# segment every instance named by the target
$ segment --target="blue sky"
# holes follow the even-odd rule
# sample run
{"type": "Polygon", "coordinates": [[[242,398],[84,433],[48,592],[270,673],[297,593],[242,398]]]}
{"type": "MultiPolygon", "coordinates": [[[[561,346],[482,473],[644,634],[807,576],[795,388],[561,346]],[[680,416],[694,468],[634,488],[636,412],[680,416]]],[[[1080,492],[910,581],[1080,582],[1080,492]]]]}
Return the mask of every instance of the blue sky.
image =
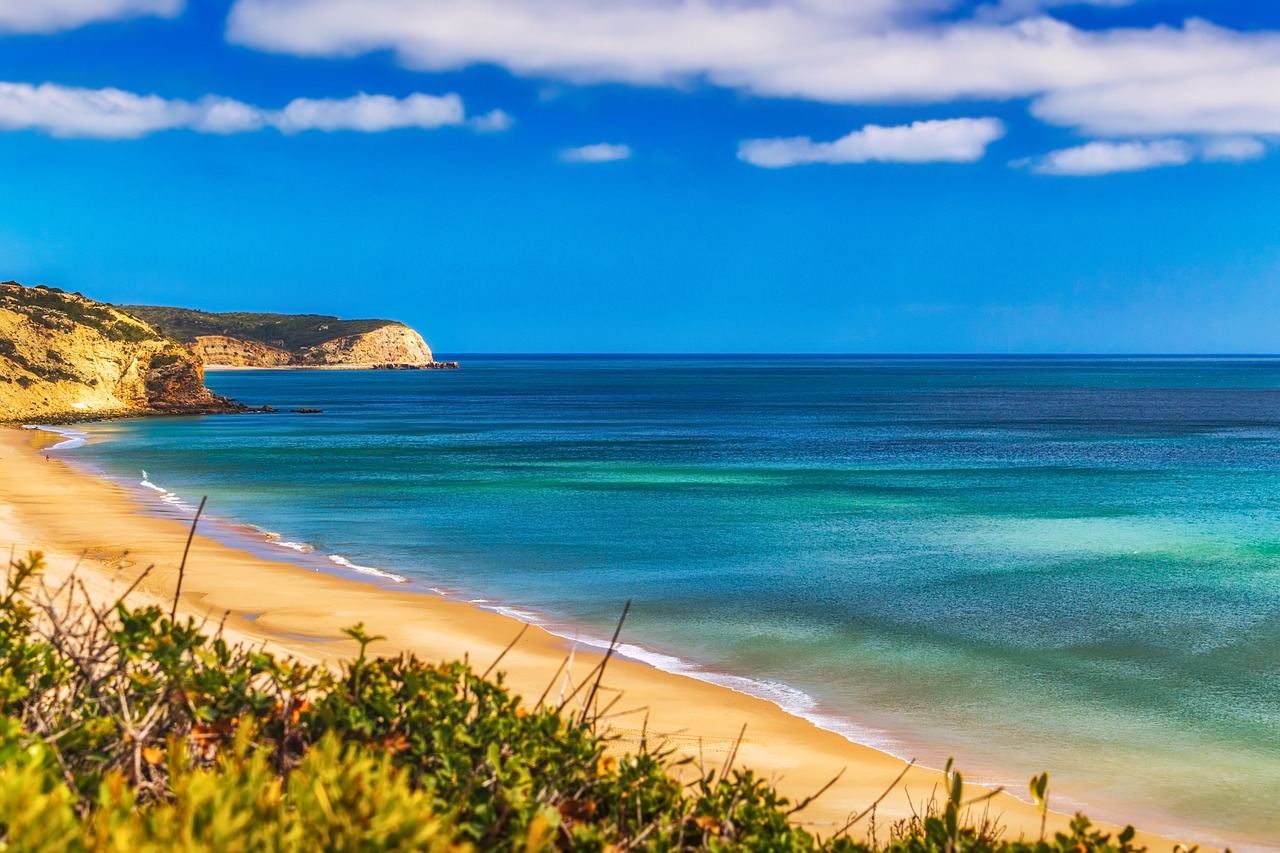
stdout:
{"type": "Polygon", "coordinates": [[[1000,0],[273,0],[0,0],[0,277],[73,289],[106,301],[391,317],[416,325],[439,352],[1278,352],[1280,340],[1280,7],[1260,0],[1000,0]]]}

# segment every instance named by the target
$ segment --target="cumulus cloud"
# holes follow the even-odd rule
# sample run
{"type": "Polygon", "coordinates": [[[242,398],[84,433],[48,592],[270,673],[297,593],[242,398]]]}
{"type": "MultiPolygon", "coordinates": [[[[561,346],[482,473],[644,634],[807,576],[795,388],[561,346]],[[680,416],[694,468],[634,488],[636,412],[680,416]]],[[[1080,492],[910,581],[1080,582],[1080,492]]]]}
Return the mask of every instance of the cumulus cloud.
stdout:
{"type": "Polygon", "coordinates": [[[1089,133],[1106,136],[1180,134],[1280,134],[1280,57],[1278,53],[1277,65],[1161,79],[1132,80],[1099,87],[1086,87],[1046,94],[1033,104],[1032,112],[1044,121],[1079,128],[1089,133]]]}
{"type": "Polygon", "coordinates": [[[982,158],[988,145],[1005,134],[1004,124],[993,118],[965,118],[916,122],[909,125],[889,127],[869,125],[832,142],[815,142],[807,137],[756,139],[741,142],[738,157],[753,165],[765,168],[780,168],[817,163],[840,164],[879,162],[923,163],[928,162],[973,162],[982,158]]]}
{"type": "MultiPolygon", "coordinates": [[[[986,14],[955,20],[941,14],[964,8],[960,0],[653,0],[544,0],[536,4],[517,0],[236,0],[228,20],[229,39],[259,49],[309,56],[345,56],[380,50],[392,50],[407,67],[435,71],[491,62],[521,75],[578,83],[611,82],[647,85],[681,85],[704,82],[761,96],[801,98],[835,103],[946,102],[958,99],[1034,98],[1036,114],[1052,122],[1113,135],[1187,133],[1274,133],[1275,76],[1280,74],[1280,32],[1237,31],[1194,20],[1179,26],[1082,30],[1043,13],[1066,0],[1006,0],[988,5],[986,14]],[[1213,111],[1198,92],[1229,93],[1230,110],[1213,111]]],[[[1125,0],[1078,0],[1096,5],[1122,5],[1125,0]]]]}
{"type": "Polygon", "coordinates": [[[35,86],[29,84],[0,82],[0,129],[9,130],[32,129],[63,137],[132,138],[179,127],[196,127],[216,132],[233,132],[244,129],[246,124],[260,126],[260,122],[244,104],[223,99],[210,99],[200,102],[168,100],[155,95],[140,95],[113,88],[88,89],[46,84],[35,86]]]}
{"type": "Polygon", "coordinates": [[[1033,171],[1043,174],[1066,176],[1095,176],[1123,172],[1133,172],[1165,167],[1185,165],[1193,160],[1196,152],[1193,146],[1181,140],[1156,140],[1144,142],[1121,142],[1095,141],[1079,146],[1051,152],[1031,164],[1033,171]]]}
{"type": "Polygon", "coordinates": [[[461,124],[465,121],[465,109],[461,98],[455,94],[435,96],[416,93],[400,99],[384,95],[370,95],[362,93],[345,99],[317,99],[299,98],[292,101],[280,112],[271,115],[269,122],[287,134],[307,130],[349,130],[375,132],[412,127],[428,129],[461,124]]]}
{"type": "Polygon", "coordinates": [[[1122,142],[1097,141],[1052,152],[1043,156],[1016,161],[1010,164],[1016,167],[1027,167],[1040,174],[1067,176],[1093,176],[1186,165],[1194,161],[1217,163],[1228,162],[1240,163],[1262,158],[1269,152],[1269,145],[1261,139],[1245,136],[1206,137],[1198,141],[1179,139],[1135,140],[1122,142]]]}
{"type": "Polygon", "coordinates": [[[560,159],[565,162],[574,163],[596,163],[616,161],[629,159],[632,155],[632,150],[627,144],[598,143],[563,150],[560,154],[560,159]]]}
{"type": "Polygon", "coordinates": [[[181,11],[184,5],[183,0],[0,0],[0,32],[50,32],[78,27],[91,22],[150,15],[170,17],[181,11]]]}
{"type": "Polygon", "coordinates": [[[259,108],[230,98],[207,96],[191,105],[177,100],[165,101],[176,120],[170,127],[185,127],[204,133],[227,134],[256,131],[267,125],[268,114],[259,108]]]}
{"type": "MultiPolygon", "coordinates": [[[[404,128],[428,129],[468,124],[462,98],[452,93],[440,96],[415,93],[404,98],[362,94],[343,99],[296,98],[280,110],[269,110],[229,98],[210,96],[192,101],[137,94],[113,88],[95,89],[68,87],[48,83],[39,85],[0,82],[0,130],[34,130],[60,137],[85,137],[109,139],[136,138],[164,130],[185,129],[203,133],[229,134],[255,131],[272,126],[286,133],[347,130],[371,133],[404,128]]],[[[511,125],[510,117],[498,110],[470,120],[473,127],[482,130],[500,130],[511,125]]]]}

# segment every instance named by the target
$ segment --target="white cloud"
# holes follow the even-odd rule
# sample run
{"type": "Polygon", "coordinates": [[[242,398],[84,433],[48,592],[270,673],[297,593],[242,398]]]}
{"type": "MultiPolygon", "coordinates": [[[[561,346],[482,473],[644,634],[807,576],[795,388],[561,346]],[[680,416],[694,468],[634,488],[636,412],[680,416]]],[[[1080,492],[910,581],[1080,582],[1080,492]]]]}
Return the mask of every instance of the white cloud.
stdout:
{"type": "Polygon", "coordinates": [[[188,108],[180,101],[169,101],[177,114],[186,120],[173,127],[185,127],[204,133],[227,134],[256,131],[267,125],[268,114],[256,107],[233,99],[214,96],[207,96],[188,108]]]}
{"type": "Polygon", "coordinates": [[[33,129],[62,137],[132,138],[163,130],[201,125],[208,119],[210,131],[220,125],[234,124],[234,116],[245,105],[219,99],[198,103],[165,99],[155,95],[139,95],[113,88],[99,89],[71,88],[48,83],[37,86],[23,83],[0,82],[0,129],[9,130],[33,129]]]}
{"type": "Polygon", "coordinates": [[[629,159],[632,155],[632,150],[627,144],[597,143],[563,150],[560,155],[560,159],[565,162],[576,163],[595,163],[616,161],[629,159]]]}
{"type": "Polygon", "coordinates": [[[1218,139],[1210,140],[1203,145],[1201,155],[1205,160],[1213,162],[1242,162],[1259,159],[1265,156],[1268,150],[1267,145],[1261,140],[1250,137],[1226,137],[1218,139]]]}
{"type": "Polygon", "coordinates": [[[78,27],[87,23],[148,15],[170,17],[179,13],[184,5],[183,0],[0,0],[0,32],[50,32],[78,27]]]}
{"type": "Polygon", "coordinates": [[[488,113],[470,118],[467,123],[470,128],[478,132],[498,132],[508,130],[514,123],[514,118],[501,109],[495,109],[488,113]]]}
{"type": "Polygon", "coordinates": [[[1186,165],[1194,159],[1196,152],[1194,147],[1182,140],[1157,140],[1145,142],[1118,142],[1096,141],[1079,146],[1052,152],[1033,162],[1032,170],[1041,174],[1067,176],[1095,176],[1123,172],[1133,172],[1165,167],[1186,165]]]}
{"type": "MultiPolygon", "coordinates": [[[[210,96],[192,101],[137,94],[112,88],[96,89],[0,82],[0,130],[34,130],[60,137],[85,137],[109,139],[135,138],[164,130],[187,129],[203,133],[225,134],[255,131],[272,126],[286,133],[347,130],[371,133],[403,128],[435,128],[468,124],[462,99],[454,93],[438,96],[417,93],[398,99],[390,96],[361,94],[343,99],[294,99],[281,110],[269,110],[224,97],[210,96]]],[[[474,129],[490,131],[505,129],[512,121],[504,112],[498,110],[469,120],[474,129]]]]}
{"type": "MultiPolygon", "coordinates": [[[[843,103],[946,102],[958,99],[1037,98],[1036,114],[1056,123],[1115,135],[1187,133],[1274,133],[1280,62],[1280,32],[1240,32],[1193,20],[1181,26],[1081,30],[1042,13],[1010,21],[976,17],[950,22],[934,14],[962,7],[953,0],[540,0],[236,0],[228,19],[228,37],[238,43],[272,51],[313,56],[344,56],[389,49],[408,67],[435,71],[491,62],[521,75],[578,83],[613,82],[643,85],[685,85],[702,81],[757,95],[843,103]],[[1230,109],[1215,112],[1199,92],[1226,94],[1230,109]]],[[[1063,4],[1065,0],[1008,0],[994,7],[1021,16],[1063,4]]],[[[1124,0],[1088,0],[1094,5],[1121,5],[1124,0]]]]}
{"type": "Polygon", "coordinates": [[[428,129],[461,124],[465,121],[465,110],[461,98],[455,94],[435,96],[416,93],[401,99],[383,95],[370,95],[362,93],[345,99],[317,99],[299,98],[292,101],[281,111],[270,116],[269,122],[287,134],[308,130],[350,130],[374,132],[413,127],[428,129]]]}
{"type": "Polygon", "coordinates": [[[872,161],[913,163],[936,162],[972,162],[982,158],[988,145],[1004,135],[1006,129],[999,120],[991,118],[957,119],[916,122],[910,125],[890,127],[869,125],[832,142],[820,143],[805,137],[747,140],[740,144],[738,157],[750,164],[766,168],[778,168],[817,163],[835,164],[864,163],[872,161]]]}
{"type": "Polygon", "coordinates": [[[1076,127],[1095,135],[1226,134],[1280,134],[1280,56],[1278,52],[1276,66],[1158,79],[1136,80],[1046,94],[1033,104],[1032,111],[1037,117],[1051,123],[1076,127]]]}

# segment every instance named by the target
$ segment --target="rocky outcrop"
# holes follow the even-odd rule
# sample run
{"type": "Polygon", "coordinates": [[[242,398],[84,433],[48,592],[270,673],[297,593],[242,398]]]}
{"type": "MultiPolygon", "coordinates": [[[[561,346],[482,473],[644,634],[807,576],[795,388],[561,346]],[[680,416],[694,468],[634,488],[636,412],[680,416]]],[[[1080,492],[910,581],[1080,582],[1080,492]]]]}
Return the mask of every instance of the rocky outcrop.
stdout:
{"type": "Polygon", "coordinates": [[[399,323],[390,323],[382,327],[369,332],[342,337],[321,343],[302,355],[301,362],[305,364],[322,365],[396,365],[417,366],[433,364],[433,353],[420,335],[410,327],[399,323]]]}
{"type": "Polygon", "coordinates": [[[0,421],[56,420],[166,412],[200,413],[244,410],[205,388],[202,362],[184,345],[163,335],[143,321],[113,307],[74,294],[47,287],[28,288],[14,282],[0,283],[0,421]]]}

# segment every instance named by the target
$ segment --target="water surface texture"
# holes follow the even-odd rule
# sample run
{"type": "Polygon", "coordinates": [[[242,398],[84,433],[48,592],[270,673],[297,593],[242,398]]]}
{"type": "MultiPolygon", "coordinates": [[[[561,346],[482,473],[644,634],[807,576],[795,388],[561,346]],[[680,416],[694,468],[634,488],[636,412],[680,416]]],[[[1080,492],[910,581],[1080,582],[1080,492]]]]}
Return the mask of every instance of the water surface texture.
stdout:
{"type": "Polygon", "coordinates": [[[68,453],[136,485],[142,479],[192,505],[207,493],[212,515],[272,531],[314,557],[410,578],[415,584],[534,616],[562,634],[606,637],[626,597],[636,601],[627,632],[631,654],[763,695],[827,727],[935,767],[953,753],[972,774],[1022,792],[1030,774],[1049,768],[1056,807],[1234,842],[1238,850],[1280,843],[1280,359],[585,358],[467,358],[458,372],[228,372],[209,374],[210,387],[251,404],[270,403],[281,414],[138,420],[91,426],[89,445],[68,453]],[[322,415],[286,414],[299,405],[323,408],[322,415]]]}

